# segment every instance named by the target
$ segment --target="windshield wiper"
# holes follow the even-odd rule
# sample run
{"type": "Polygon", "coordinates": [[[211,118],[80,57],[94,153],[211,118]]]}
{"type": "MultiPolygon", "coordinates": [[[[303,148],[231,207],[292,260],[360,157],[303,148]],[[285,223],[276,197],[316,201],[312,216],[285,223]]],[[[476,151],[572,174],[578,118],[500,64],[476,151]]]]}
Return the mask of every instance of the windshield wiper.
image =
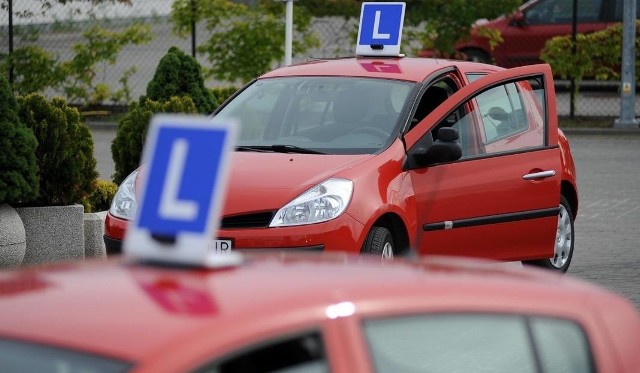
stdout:
{"type": "Polygon", "coordinates": [[[311,154],[326,154],[323,152],[311,149],[299,147],[294,145],[279,144],[271,145],[271,149],[276,152],[285,153],[311,154]]]}
{"type": "Polygon", "coordinates": [[[326,154],[326,153],[319,151],[311,149],[299,147],[294,145],[278,144],[264,146],[264,145],[238,146],[236,148],[237,151],[246,151],[269,152],[287,153],[308,154],[326,154]]]}
{"type": "Polygon", "coordinates": [[[265,152],[274,152],[274,150],[269,146],[257,146],[253,145],[255,146],[236,146],[235,149],[237,151],[246,151],[265,152]]]}

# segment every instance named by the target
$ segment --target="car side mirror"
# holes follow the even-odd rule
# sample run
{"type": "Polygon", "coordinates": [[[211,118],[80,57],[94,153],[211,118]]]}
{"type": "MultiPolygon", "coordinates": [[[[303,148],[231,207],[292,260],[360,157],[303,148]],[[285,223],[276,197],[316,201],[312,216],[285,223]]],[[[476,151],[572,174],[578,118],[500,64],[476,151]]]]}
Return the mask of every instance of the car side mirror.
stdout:
{"type": "Polygon", "coordinates": [[[521,26],[525,24],[525,17],[523,12],[521,11],[517,11],[513,16],[511,22],[512,25],[521,26]]]}
{"type": "Polygon", "coordinates": [[[459,134],[457,129],[450,127],[443,127],[438,130],[436,140],[426,151],[422,158],[422,163],[429,165],[454,161],[460,159],[462,155],[462,149],[458,141],[459,137],[459,134]]]}

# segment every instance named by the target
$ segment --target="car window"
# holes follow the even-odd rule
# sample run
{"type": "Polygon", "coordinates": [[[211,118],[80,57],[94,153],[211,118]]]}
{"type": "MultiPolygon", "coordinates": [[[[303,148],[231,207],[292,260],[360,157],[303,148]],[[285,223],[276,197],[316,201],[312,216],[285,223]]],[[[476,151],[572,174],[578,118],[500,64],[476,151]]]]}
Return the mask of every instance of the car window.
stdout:
{"type": "MultiPolygon", "coordinates": [[[[527,129],[528,125],[523,108],[522,99],[519,95],[515,83],[509,83],[488,90],[477,96],[476,100],[482,120],[482,125],[485,137],[484,143],[490,143],[498,139],[510,136],[516,133],[521,132],[527,129]]],[[[542,145],[539,143],[532,145],[542,145]]]]}
{"type": "Polygon", "coordinates": [[[290,145],[333,154],[371,154],[382,148],[396,138],[399,126],[398,121],[401,113],[415,84],[403,81],[346,77],[285,77],[258,80],[239,94],[216,114],[216,118],[237,120],[241,127],[237,145],[241,147],[283,145],[290,145]]]}
{"type": "Polygon", "coordinates": [[[440,105],[452,94],[458,89],[452,79],[443,79],[436,82],[427,88],[416,106],[410,126],[411,128],[418,124],[423,119],[440,105]]]}
{"type": "Polygon", "coordinates": [[[329,365],[326,359],[324,345],[320,333],[316,332],[309,332],[301,335],[277,338],[259,343],[229,354],[210,363],[198,369],[193,373],[261,373],[265,372],[286,373],[320,373],[329,372],[329,365]]]}
{"type": "Polygon", "coordinates": [[[477,80],[487,75],[486,73],[468,73],[466,74],[468,81],[469,79],[469,83],[472,83],[477,80]]]}
{"type": "Polygon", "coordinates": [[[506,83],[489,88],[461,105],[456,112],[457,118],[453,123],[448,125],[458,129],[460,139],[467,139],[461,142],[463,158],[487,154],[529,149],[545,145],[545,121],[546,123],[544,88],[538,79],[531,79],[506,83]],[[466,107],[471,107],[471,110],[462,110],[466,107]]]}
{"type": "MultiPolygon", "coordinates": [[[[533,6],[527,9],[524,15],[526,24],[565,24],[572,23],[573,7],[573,0],[541,0],[533,6]]],[[[602,5],[602,0],[581,0],[577,10],[577,18],[578,22],[596,22],[600,20],[600,13],[602,5]]]]}
{"type": "Polygon", "coordinates": [[[544,372],[588,372],[593,370],[590,365],[589,346],[583,332],[576,324],[559,319],[545,318],[533,318],[531,321],[533,337],[538,350],[542,367],[544,372]]]}
{"type": "Polygon", "coordinates": [[[585,334],[579,325],[569,320],[533,316],[498,314],[434,314],[367,320],[363,324],[370,355],[376,372],[404,372],[411,373],[468,372],[472,373],[493,372],[587,373],[594,371],[591,351],[585,334]]]}
{"type": "Polygon", "coordinates": [[[39,372],[46,373],[97,373],[124,372],[130,369],[132,364],[128,362],[67,349],[44,345],[4,339],[0,339],[0,371],[7,373],[39,372]]]}
{"type": "MultiPolygon", "coordinates": [[[[622,22],[623,20],[624,2],[626,1],[622,0],[616,0],[615,3],[615,8],[613,14],[613,21],[618,22],[622,22]]],[[[636,9],[640,9],[640,0],[636,0],[636,9]]],[[[638,19],[640,19],[640,12],[637,12],[636,17],[638,19]]]]}

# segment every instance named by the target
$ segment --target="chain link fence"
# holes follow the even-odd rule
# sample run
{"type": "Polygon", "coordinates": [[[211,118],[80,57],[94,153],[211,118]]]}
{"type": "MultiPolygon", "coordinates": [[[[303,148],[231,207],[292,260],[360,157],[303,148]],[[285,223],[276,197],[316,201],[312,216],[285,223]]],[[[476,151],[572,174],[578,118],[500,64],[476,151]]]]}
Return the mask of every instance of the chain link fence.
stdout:
{"type": "MultiPolygon", "coordinates": [[[[130,98],[135,99],[145,93],[147,84],[152,78],[158,63],[171,46],[176,46],[188,53],[192,53],[192,38],[176,36],[170,18],[172,0],[133,0],[131,6],[120,4],[107,4],[95,5],[84,3],[56,4],[45,10],[37,0],[13,0],[13,51],[30,44],[42,47],[60,61],[70,60],[74,55],[74,45],[82,44],[86,38],[83,34],[92,26],[97,25],[115,32],[137,23],[149,26],[151,39],[148,43],[137,45],[126,45],[119,53],[114,63],[100,62],[93,82],[107,85],[114,91],[126,88],[130,98]],[[123,83],[122,79],[126,74],[128,79],[123,83]]],[[[302,55],[293,56],[293,63],[304,61],[310,58],[330,58],[354,55],[354,40],[358,18],[326,17],[312,19],[312,28],[320,40],[320,46],[302,55]]],[[[575,115],[581,117],[611,118],[620,116],[618,82],[584,82],[576,100],[575,115]]],[[[0,18],[0,60],[8,55],[10,49],[8,0],[4,0],[0,18]]],[[[557,81],[557,104],[559,116],[568,116],[570,112],[569,81],[557,81]]],[[[195,44],[209,37],[202,25],[195,25],[195,44]]],[[[230,83],[210,80],[206,83],[210,87],[231,85],[230,83]]],[[[48,88],[45,94],[52,96],[65,94],[48,88]]],[[[640,101],[636,99],[635,114],[640,113],[640,101]]],[[[208,63],[200,56],[195,56],[204,67],[208,63]]]]}

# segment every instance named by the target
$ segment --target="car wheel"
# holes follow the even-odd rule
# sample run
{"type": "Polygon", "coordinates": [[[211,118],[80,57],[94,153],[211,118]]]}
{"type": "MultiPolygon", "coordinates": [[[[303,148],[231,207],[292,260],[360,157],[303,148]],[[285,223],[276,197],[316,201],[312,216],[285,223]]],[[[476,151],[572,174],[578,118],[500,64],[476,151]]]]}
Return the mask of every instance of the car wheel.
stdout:
{"type": "Polygon", "coordinates": [[[469,49],[461,51],[466,55],[466,60],[474,62],[484,63],[488,64],[492,63],[492,60],[490,56],[486,53],[480,50],[474,49],[469,49]]]}
{"type": "Polygon", "coordinates": [[[564,196],[561,196],[560,208],[554,248],[554,257],[542,260],[526,261],[523,263],[542,267],[554,270],[563,273],[567,271],[572,258],[574,247],[574,217],[570,205],[564,196]]]}
{"type": "Polygon", "coordinates": [[[361,253],[365,254],[376,255],[383,259],[392,259],[394,255],[394,242],[391,233],[387,228],[374,226],[369,232],[364,242],[361,253]]]}

